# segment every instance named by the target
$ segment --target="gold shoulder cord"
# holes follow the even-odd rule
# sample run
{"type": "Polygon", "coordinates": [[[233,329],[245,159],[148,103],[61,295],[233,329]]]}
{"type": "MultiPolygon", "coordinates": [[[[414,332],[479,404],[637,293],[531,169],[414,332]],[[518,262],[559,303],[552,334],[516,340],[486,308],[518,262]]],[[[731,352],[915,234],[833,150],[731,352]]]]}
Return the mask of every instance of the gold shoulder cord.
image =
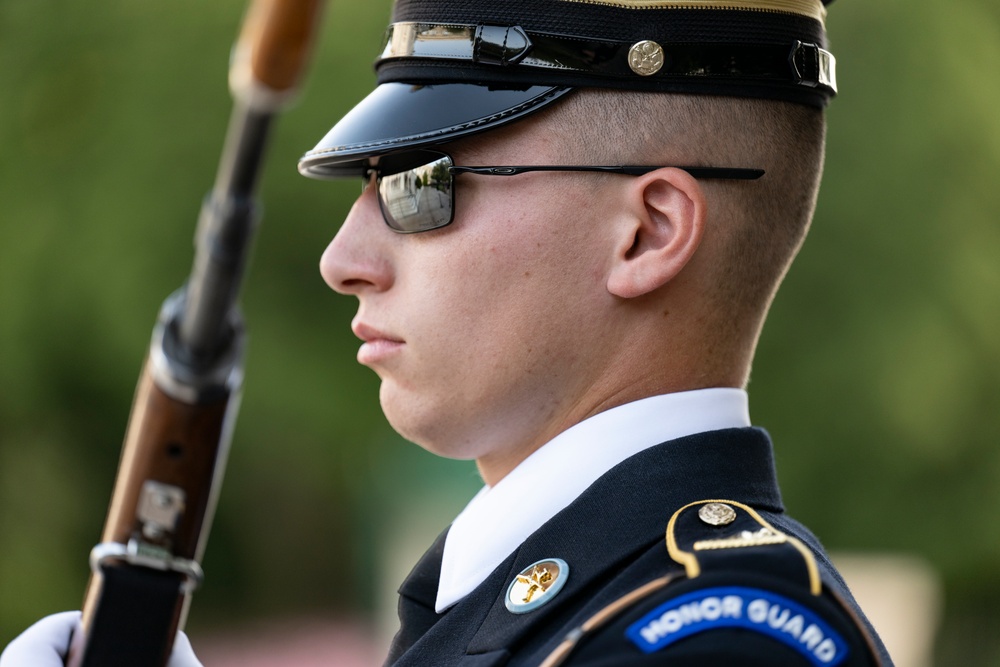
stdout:
{"type": "Polygon", "coordinates": [[[569,632],[563,641],[538,667],[556,667],[564,662],[582,638],[606,624],[623,611],[642,599],[661,589],[682,576],[678,574],[672,574],[654,580],[629,593],[608,605],[592,616],[581,625],[569,632]]]}

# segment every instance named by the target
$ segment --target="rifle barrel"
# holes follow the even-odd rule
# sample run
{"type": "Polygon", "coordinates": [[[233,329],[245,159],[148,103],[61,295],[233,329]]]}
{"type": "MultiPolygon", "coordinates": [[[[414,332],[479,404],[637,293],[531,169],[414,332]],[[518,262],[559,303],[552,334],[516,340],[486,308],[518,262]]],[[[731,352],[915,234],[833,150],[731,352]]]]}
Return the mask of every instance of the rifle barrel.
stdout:
{"type": "Polygon", "coordinates": [[[162,667],[168,660],[175,633],[183,627],[191,593],[201,580],[200,561],[211,524],[238,404],[241,384],[244,333],[237,301],[259,215],[254,200],[272,121],[293,99],[318,21],[320,0],[253,0],[234,51],[229,79],[235,102],[214,187],[203,204],[195,236],[195,257],[188,282],[164,303],[135,396],[101,543],[91,553],[92,572],[83,608],[83,633],[77,633],[67,663],[73,667],[162,667]]]}

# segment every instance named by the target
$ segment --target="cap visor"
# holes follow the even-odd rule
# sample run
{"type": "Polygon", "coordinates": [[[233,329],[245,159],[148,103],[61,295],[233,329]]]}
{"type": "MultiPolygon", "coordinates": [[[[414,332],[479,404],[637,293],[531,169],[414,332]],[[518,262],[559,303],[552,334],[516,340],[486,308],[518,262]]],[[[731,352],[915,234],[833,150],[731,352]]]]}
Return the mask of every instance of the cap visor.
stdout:
{"type": "Polygon", "coordinates": [[[380,85],[336,124],[315,148],[304,155],[298,166],[301,174],[320,179],[354,177],[362,173],[369,158],[397,151],[442,144],[520,119],[548,105],[572,89],[567,87],[535,86],[519,89],[504,89],[464,83],[435,84],[425,86],[394,82],[380,85]]]}

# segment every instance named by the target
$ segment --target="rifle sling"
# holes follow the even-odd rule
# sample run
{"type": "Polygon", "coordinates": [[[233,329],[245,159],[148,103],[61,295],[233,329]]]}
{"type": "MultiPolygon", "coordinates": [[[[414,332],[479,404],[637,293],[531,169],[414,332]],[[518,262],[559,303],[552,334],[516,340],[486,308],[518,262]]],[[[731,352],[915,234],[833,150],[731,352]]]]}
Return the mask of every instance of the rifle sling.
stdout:
{"type": "Polygon", "coordinates": [[[105,565],[102,569],[103,580],[94,616],[90,625],[83,667],[158,667],[166,664],[183,601],[182,586],[185,577],[180,573],[163,571],[121,563],[105,565]]]}

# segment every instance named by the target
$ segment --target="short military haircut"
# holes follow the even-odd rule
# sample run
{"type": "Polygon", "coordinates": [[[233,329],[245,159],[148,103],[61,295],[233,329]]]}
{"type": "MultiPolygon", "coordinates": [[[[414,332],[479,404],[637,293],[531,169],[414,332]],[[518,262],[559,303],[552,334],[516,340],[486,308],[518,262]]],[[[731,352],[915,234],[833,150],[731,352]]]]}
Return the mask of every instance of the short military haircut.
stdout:
{"type": "Polygon", "coordinates": [[[719,249],[715,294],[705,294],[742,322],[755,321],[753,328],[757,330],[780,282],[806,235],[814,210],[823,161],[826,122],[822,110],[798,104],[762,99],[585,89],[570,96],[552,109],[552,123],[560,128],[571,159],[597,164],[622,163],[763,168],[767,174],[757,181],[701,181],[709,201],[708,234],[718,235],[714,241],[719,249]],[[576,140],[570,135],[584,128],[576,140]]]}

